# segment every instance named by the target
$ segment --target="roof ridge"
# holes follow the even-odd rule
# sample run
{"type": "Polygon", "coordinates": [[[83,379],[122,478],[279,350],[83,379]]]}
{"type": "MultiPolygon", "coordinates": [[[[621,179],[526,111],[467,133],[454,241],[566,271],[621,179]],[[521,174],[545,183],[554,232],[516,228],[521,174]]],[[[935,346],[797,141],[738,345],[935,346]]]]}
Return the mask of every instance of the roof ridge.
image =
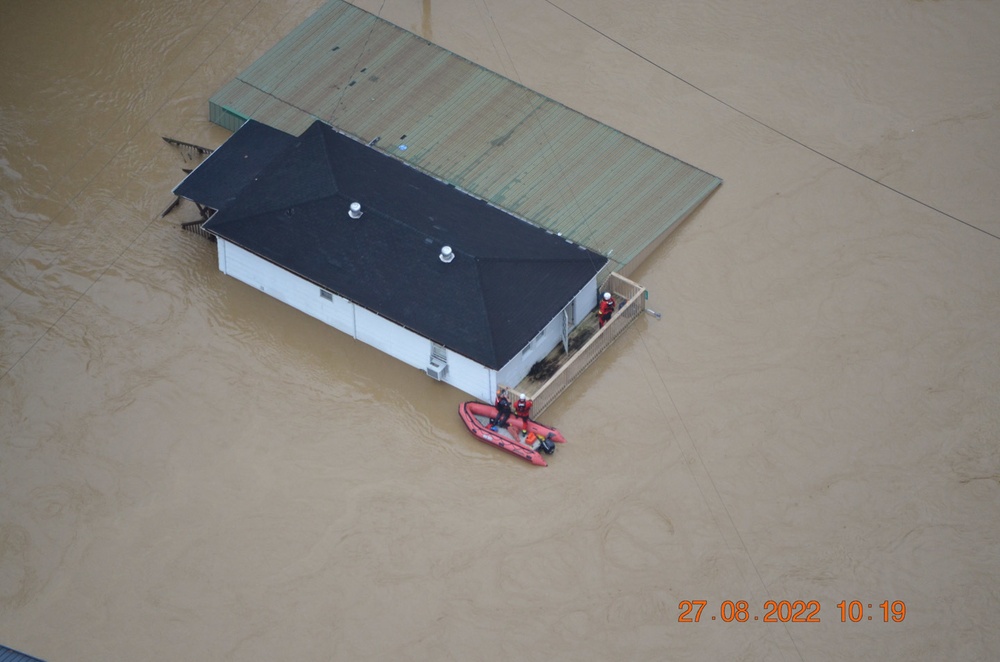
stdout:
{"type": "MultiPolygon", "coordinates": [[[[493,331],[493,326],[491,322],[485,296],[479,296],[478,301],[480,312],[479,319],[486,320],[485,324],[488,341],[488,346],[491,352],[490,360],[494,364],[498,362],[496,341],[493,331]]],[[[473,256],[472,259],[475,265],[475,270],[477,289],[481,294],[484,289],[483,275],[480,266],[480,259],[473,256]]]]}
{"type": "Polygon", "coordinates": [[[521,255],[509,256],[477,256],[477,259],[484,261],[497,262],[537,262],[541,261],[549,263],[562,262],[572,263],[584,261],[592,262],[591,255],[584,254],[577,257],[540,255],[538,256],[525,256],[521,255]]]}

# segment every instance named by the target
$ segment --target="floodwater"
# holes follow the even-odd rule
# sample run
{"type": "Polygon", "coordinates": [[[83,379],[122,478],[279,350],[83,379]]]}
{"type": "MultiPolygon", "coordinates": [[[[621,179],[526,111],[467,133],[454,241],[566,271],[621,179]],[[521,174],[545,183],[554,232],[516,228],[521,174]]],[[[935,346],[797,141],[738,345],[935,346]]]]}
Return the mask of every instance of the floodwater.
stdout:
{"type": "Polygon", "coordinates": [[[177,227],[197,214],[187,205],[160,219],[187,162],[161,136],[217,147],[228,134],[207,122],[207,98],[317,8],[320,0],[2,1],[0,17],[0,642],[47,660],[814,660],[983,660],[1000,658],[1000,66],[1000,3],[969,0],[812,3],[702,0],[364,0],[361,7],[724,179],[725,183],[635,274],[663,319],[644,318],[544,415],[570,439],[543,470],[482,444],[461,428],[456,410],[462,395],[217,272],[213,245],[177,227]],[[819,622],[792,623],[784,601],[803,601],[819,622]],[[706,601],[698,622],[681,622],[683,601],[706,601]]]}

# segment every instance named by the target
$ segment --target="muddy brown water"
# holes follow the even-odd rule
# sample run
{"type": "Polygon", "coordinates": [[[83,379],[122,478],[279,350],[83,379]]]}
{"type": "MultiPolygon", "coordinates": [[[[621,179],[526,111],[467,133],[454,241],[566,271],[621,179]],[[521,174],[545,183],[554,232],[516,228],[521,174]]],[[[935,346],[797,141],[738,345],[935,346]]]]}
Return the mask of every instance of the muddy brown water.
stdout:
{"type": "Polygon", "coordinates": [[[213,246],[177,227],[197,213],[188,206],[159,218],[186,163],[161,135],[216,147],[228,134],[207,121],[207,98],[312,12],[320,2],[221,0],[49,2],[6,0],[0,10],[0,642],[47,660],[502,659],[618,660],[983,660],[1000,658],[1000,216],[1000,4],[943,0],[827,3],[599,0],[365,0],[360,6],[726,180],[723,185],[637,272],[662,320],[643,319],[545,414],[570,440],[542,470],[478,442],[461,427],[456,411],[462,395],[217,272],[213,246]],[[819,623],[765,622],[766,601],[817,602],[819,623]],[[698,624],[679,622],[684,600],[706,602],[698,624]],[[903,622],[884,622],[883,602],[906,605],[903,622]]]}

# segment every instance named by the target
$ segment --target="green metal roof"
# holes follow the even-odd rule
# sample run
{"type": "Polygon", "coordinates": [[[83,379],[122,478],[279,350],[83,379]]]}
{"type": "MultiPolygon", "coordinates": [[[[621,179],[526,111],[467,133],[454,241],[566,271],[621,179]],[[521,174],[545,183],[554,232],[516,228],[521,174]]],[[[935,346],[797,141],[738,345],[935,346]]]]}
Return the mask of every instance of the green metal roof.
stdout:
{"type": "Polygon", "coordinates": [[[611,258],[609,269],[621,270],[674,227],[721,184],[721,180],[448,51],[367,12],[339,0],[330,1],[210,99],[211,119],[233,130],[248,117],[297,136],[318,118],[380,149],[531,222],[611,258]]]}

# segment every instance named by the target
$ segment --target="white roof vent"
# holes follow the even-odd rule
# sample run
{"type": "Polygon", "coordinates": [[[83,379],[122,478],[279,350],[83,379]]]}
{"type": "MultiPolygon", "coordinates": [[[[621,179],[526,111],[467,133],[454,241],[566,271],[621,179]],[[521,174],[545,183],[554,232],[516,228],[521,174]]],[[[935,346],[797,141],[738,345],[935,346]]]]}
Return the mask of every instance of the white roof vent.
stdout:
{"type": "Polygon", "coordinates": [[[352,219],[359,219],[362,215],[361,207],[360,203],[356,202],[351,202],[348,213],[352,219]]]}
{"type": "Polygon", "coordinates": [[[455,256],[450,246],[443,246],[440,253],[439,258],[443,263],[449,263],[453,260],[455,256]]]}

